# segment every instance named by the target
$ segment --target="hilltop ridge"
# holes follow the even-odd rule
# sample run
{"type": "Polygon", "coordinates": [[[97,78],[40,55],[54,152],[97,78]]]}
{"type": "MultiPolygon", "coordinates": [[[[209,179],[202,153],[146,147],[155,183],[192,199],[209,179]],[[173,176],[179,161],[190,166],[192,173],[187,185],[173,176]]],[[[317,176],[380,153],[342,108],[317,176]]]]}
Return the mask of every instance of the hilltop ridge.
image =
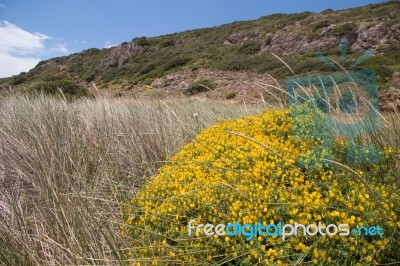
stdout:
{"type": "MultiPolygon", "coordinates": [[[[349,41],[348,59],[349,63],[370,48],[374,56],[364,62],[360,69],[376,69],[381,91],[395,85],[392,78],[400,69],[400,2],[391,2],[383,3],[336,11],[326,10],[320,13],[306,12],[298,14],[276,14],[249,21],[241,21],[210,28],[193,30],[150,38],[140,37],[108,49],[90,49],[77,53],[40,62],[37,66],[28,72],[0,80],[0,85],[17,89],[25,89],[44,82],[51,82],[57,80],[69,80],[89,89],[93,92],[93,81],[99,90],[105,90],[118,96],[175,95],[198,96],[204,94],[213,97],[208,91],[190,91],[189,87],[197,81],[206,79],[215,82],[216,91],[220,98],[233,98],[244,93],[243,86],[233,86],[233,80],[239,71],[265,77],[255,79],[261,84],[269,78],[266,73],[278,79],[283,79],[294,74],[271,53],[280,56],[292,69],[297,74],[317,73],[333,71],[315,58],[315,53],[319,51],[336,60],[340,55],[338,46],[340,39],[345,38],[349,41]]],[[[244,96],[255,97],[260,93],[256,90],[254,94],[244,96]]]]}

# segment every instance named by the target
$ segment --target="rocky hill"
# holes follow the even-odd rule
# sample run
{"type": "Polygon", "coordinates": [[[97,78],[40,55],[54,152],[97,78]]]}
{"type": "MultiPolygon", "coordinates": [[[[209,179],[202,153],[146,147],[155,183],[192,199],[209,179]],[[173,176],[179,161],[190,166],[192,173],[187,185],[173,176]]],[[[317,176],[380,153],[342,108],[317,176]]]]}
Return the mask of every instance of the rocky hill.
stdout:
{"type": "Polygon", "coordinates": [[[41,62],[31,71],[9,78],[0,80],[0,86],[17,90],[25,90],[38,85],[59,80],[67,80],[81,85],[94,93],[108,92],[118,96],[127,95],[139,97],[158,96],[187,96],[200,98],[214,98],[248,100],[259,97],[264,85],[271,81],[269,74],[280,81],[294,75],[274,54],[280,57],[298,75],[334,71],[315,58],[316,52],[320,52],[333,59],[339,61],[339,41],[345,37],[349,42],[346,68],[367,50],[371,50],[374,55],[357,68],[362,69],[376,69],[381,91],[396,85],[393,78],[400,69],[400,1],[384,3],[337,11],[327,10],[320,13],[278,14],[267,16],[251,21],[242,21],[211,28],[194,30],[151,38],[141,37],[109,49],[90,49],[69,56],[56,58],[41,62]],[[93,90],[93,83],[97,85],[97,90],[93,90]]]}

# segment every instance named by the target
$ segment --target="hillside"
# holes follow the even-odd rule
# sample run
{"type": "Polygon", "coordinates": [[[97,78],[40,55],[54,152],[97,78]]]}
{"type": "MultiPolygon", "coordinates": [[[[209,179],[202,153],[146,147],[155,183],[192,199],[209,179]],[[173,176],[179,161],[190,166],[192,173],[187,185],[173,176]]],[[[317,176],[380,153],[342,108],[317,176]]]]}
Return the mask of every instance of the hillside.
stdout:
{"type": "MultiPolygon", "coordinates": [[[[0,80],[0,265],[222,265],[226,266],[247,265],[400,265],[400,0],[344,10],[326,10],[320,13],[279,14],[203,29],[197,29],[155,37],[138,37],[108,49],[90,49],[77,53],[44,61],[28,72],[0,80]],[[375,76],[380,90],[377,96],[375,76]],[[347,74],[350,69],[363,71],[347,74]]],[[[166,15],[176,22],[178,15],[195,16],[216,6],[212,1],[158,4],[126,0],[114,5],[101,1],[33,1],[18,5],[0,0],[0,40],[0,64],[6,53],[21,57],[39,56],[64,40],[70,48],[73,40],[96,41],[96,37],[74,38],[96,27],[98,32],[113,29],[112,35],[144,26],[151,20],[150,31],[166,15]],[[3,10],[13,27],[2,26],[3,10]],[[53,41],[46,41],[47,35],[31,32],[33,28],[53,36],[53,41]],[[36,48],[30,51],[34,42],[25,40],[40,40],[36,48]]],[[[252,12],[271,5],[292,9],[281,2],[256,3],[243,2],[238,6],[226,8],[230,1],[220,1],[211,16],[219,12],[252,12]]]]}
{"type": "Polygon", "coordinates": [[[57,80],[68,80],[81,85],[94,93],[92,81],[96,84],[98,89],[117,95],[141,96],[156,95],[221,97],[225,99],[248,99],[259,96],[259,87],[269,81],[267,73],[280,81],[294,74],[271,53],[279,56],[298,74],[328,72],[335,71],[315,59],[316,52],[320,52],[338,61],[340,53],[338,43],[343,37],[349,41],[347,67],[366,50],[371,49],[374,56],[365,61],[359,69],[376,69],[381,91],[395,85],[392,77],[400,70],[400,2],[385,3],[338,11],[326,10],[320,13],[278,14],[262,17],[256,20],[237,22],[207,29],[199,29],[150,38],[141,37],[109,49],[90,49],[68,56],[55,58],[41,62],[31,71],[9,78],[0,80],[0,86],[24,91],[28,88],[42,86],[43,82],[53,82],[57,80]],[[215,93],[204,92],[195,82],[200,81],[213,87],[215,93]],[[235,80],[238,71],[243,72],[239,76],[240,81],[235,80]],[[246,74],[251,73],[251,78],[246,78],[246,74]]]}

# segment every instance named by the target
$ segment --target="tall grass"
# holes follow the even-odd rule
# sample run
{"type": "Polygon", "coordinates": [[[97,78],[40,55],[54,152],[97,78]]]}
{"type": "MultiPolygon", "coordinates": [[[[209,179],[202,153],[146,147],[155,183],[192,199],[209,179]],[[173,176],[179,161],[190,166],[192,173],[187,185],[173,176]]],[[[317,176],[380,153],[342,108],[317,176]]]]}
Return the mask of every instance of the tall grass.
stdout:
{"type": "Polygon", "coordinates": [[[23,96],[9,96],[0,99],[0,262],[5,265],[106,264],[123,264],[125,243],[120,236],[120,223],[119,202],[133,195],[146,178],[151,178],[157,170],[175,151],[194,137],[199,130],[214,123],[219,119],[231,118],[260,111],[260,107],[210,103],[204,104],[188,101],[172,102],[114,99],[82,100],[71,102],[43,97],[30,98],[23,96]]]}

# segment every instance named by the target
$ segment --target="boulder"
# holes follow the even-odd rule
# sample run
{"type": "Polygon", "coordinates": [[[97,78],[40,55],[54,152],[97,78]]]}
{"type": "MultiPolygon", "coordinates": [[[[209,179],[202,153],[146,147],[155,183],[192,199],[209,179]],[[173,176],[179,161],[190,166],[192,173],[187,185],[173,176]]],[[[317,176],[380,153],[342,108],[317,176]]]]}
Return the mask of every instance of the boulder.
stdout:
{"type": "Polygon", "coordinates": [[[383,111],[394,111],[396,110],[400,112],[400,90],[396,89],[393,87],[391,87],[387,92],[381,95],[380,95],[379,99],[380,105],[380,110],[383,111]]]}

